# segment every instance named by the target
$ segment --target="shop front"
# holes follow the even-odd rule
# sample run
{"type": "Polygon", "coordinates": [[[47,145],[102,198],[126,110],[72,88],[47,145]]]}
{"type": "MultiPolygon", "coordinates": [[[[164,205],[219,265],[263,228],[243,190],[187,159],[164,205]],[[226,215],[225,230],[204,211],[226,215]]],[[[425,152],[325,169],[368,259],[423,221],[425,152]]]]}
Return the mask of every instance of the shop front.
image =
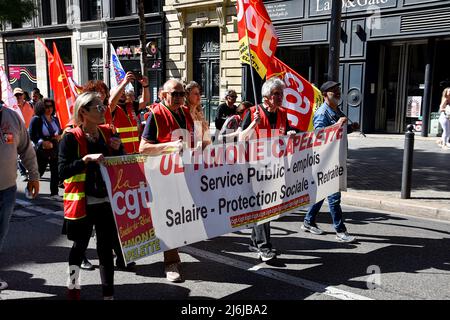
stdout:
{"type": "MultiPolygon", "coordinates": [[[[123,19],[112,21],[108,23],[108,42],[112,44],[123,67],[126,72],[131,71],[137,74],[141,74],[141,66],[140,61],[142,52],[141,51],[139,37],[139,26],[137,17],[130,19],[123,19]]],[[[147,37],[146,42],[148,50],[146,50],[147,58],[147,66],[150,90],[152,104],[158,97],[158,91],[165,81],[164,72],[164,53],[163,20],[162,16],[157,15],[156,17],[146,17],[146,27],[147,37]]],[[[133,84],[136,96],[137,98],[142,92],[142,88],[136,80],[133,84]]],[[[110,45],[107,50],[110,50],[110,45]]]]}
{"type": "MultiPolygon", "coordinates": [[[[403,133],[408,124],[413,124],[418,132],[422,130],[424,121],[428,121],[428,133],[433,135],[437,134],[435,127],[429,125],[430,120],[438,109],[442,90],[450,84],[450,68],[445,67],[447,58],[445,53],[450,51],[450,23],[447,18],[450,13],[450,1],[381,0],[375,1],[343,1],[341,37],[340,74],[343,95],[341,108],[351,120],[361,122],[363,132],[403,133]]],[[[301,1],[291,0],[289,1],[265,1],[266,7],[273,21],[280,39],[277,53],[278,57],[319,87],[327,78],[331,1],[317,0],[301,1]]]]}

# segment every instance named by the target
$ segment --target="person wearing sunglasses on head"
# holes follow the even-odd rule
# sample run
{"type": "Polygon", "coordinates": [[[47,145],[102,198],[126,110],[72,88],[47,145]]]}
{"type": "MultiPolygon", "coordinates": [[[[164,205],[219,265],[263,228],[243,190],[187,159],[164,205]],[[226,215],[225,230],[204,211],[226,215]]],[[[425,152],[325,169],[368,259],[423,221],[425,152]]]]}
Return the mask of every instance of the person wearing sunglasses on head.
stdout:
{"type": "Polygon", "coordinates": [[[114,243],[118,237],[117,230],[105,183],[102,177],[99,164],[108,156],[117,156],[125,154],[120,139],[115,135],[109,125],[102,125],[105,121],[105,107],[97,94],[93,93],[84,93],[77,97],[74,108],[74,116],[75,128],[67,130],[60,142],[59,158],[58,162],[59,170],[59,178],[64,181],[64,208],[65,232],[69,240],[74,241],[69,256],[68,298],[74,300],[80,299],[80,293],[79,272],[81,263],[92,233],[92,227],[95,226],[97,243],[97,251],[100,263],[99,269],[101,277],[103,296],[105,300],[112,300],[114,293],[114,270],[113,247],[114,243]]]}
{"type": "MultiPolygon", "coordinates": [[[[189,109],[184,105],[185,99],[184,85],[180,80],[172,79],[166,82],[163,86],[162,97],[163,101],[152,109],[146,122],[139,149],[142,154],[153,155],[158,155],[166,153],[179,152],[183,150],[184,141],[189,147],[193,147],[194,125],[189,109]]],[[[166,279],[171,282],[179,282],[183,280],[179,266],[181,262],[177,249],[172,249],[164,252],[164,262],[166,279]]]]}
{"type": "Polygon", "coordinates": [[[48,165],[49,165],[51,174],[50,179],[50,197],[55,200],[59,200],[58,191],[58,156],[59,142],[61,138],[62,130],[59,121],[55,115],[55,102],[51,99],[44,99],[43,103],[40,101],[35,104],[35,115],[30,122],[29,131],[30,137],[35,146],[38,163],[40,177],[42,177],[48,165]]]}
{"type": "Polygon", "coordinates": [[[194,129],[195,135],[197,142],[201,147],[203,149],[212,142],[211,137],[209,131],[209,125],[205,118],[202,107],[201,102],[201,88],[199,84],[195,81],[191,81],[185,88],[186,92],[186,106],[189,108],[191,116],[195,124],[194,129]]]}

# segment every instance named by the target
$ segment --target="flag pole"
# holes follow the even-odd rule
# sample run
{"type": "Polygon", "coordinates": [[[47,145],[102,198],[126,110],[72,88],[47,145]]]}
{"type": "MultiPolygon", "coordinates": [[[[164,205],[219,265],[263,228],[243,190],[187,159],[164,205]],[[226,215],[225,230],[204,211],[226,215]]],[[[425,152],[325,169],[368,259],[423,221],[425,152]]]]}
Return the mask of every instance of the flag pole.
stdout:
{"type": "MultiPolygon", "coordinates": [[[[244,16],[245,30],[247,42],[249,59],[250,63],[250,69],[252,84],[254,96],[255,105],[258,105],[257,97],[256,93],[256,89],[254,77],[253,62],[251,54],[250,45],[248,34],[247,23],[247,18],[244,12],[244,16]]],[[[256,111],[258,111],[258,108],[256,108],[256,111]]]]}

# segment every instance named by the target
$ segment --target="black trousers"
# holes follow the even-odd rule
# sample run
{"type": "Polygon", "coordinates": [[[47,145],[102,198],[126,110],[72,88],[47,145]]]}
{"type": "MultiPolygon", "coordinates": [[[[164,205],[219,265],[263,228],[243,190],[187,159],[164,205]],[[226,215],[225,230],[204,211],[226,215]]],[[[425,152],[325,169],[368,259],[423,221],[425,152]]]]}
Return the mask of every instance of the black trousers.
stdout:
{"type": "Polygon", "coordinates": [[[117,232],[110,203],[101,203],[103,204],[87,205],[87,220],[83,222],[84,226],[80,226],[74,227],[73,224],[79,221],[70,221],[68,225],[68,234],[74,242],[69,255],[69,265],[75,265],[80,267],[91,236],[92,229],[92,225],[95,225],[97,244],[97,252],[100,263],[100,273],[102,285],[103,296],[114,296],[114,279],[113,244],[117,238],[117,232]],[[74,231],[78,234],[74,235],[74,231]]]}
{"type": "Polygon", "coordinates": [[[36,154],[37,158],[39,174],[40,174],[41,178],[45,172],[47,165],[50,165],[50,189],[51,195],[58,195],[58,157],[53,154],[49,157],[48,153],[43,150],[37,150],[36,154]]]}

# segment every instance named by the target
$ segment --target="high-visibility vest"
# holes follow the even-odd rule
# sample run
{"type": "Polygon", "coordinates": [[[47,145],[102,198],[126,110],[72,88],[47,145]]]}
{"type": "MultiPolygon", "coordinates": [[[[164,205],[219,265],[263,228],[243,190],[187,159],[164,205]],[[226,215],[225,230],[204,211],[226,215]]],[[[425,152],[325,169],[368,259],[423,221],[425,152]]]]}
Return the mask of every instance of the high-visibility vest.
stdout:
{"type": "Polygon", "coordinates": [[[124,145],[124,149],[127,154],[139,153],[139,138],[138,125],[133,111],[132,104],[126,104],[126,112],[119,106],[116,107],[114,112],[113,123],[115,130],[119,135],[122,143],[124,145]]]}
{"type": "MultiPolygon", "coordinates": [[[[175,141],[179,139],[179,136],[173,135],[172,132],[178,129],[182,129],[180,125],[172,114],[168,107],[161,103],[154,107],[152,111],[157,127],[157,142],[160,143],[175,141]]],[[[183,137],[190,145],[192,148],[194,141],[194,136],[193,134],[194,124],[188,108],[182,105],[180,108],[184,116],[186,124],[186,129],[189,133],[189,137],[183,137]]]]}
{"type": "MultiPolygon", "coordinates": [[[[67,179],[64,180],[64,218],[71,220],[77,220],[86,217],[86,196],[85,191],[86,171],[84,171],[67,179]]],[[[73,133],[78,143],[78,155],[80,159],[87,154],[87,140],[80,126],[66,131],[73,133]]],[[[100,125],[99,128],[104,140],[107,144],[111,137],[111,130],[109,125],[100,125]]]]}
{"type": "MultiPolygon", "coordinates": [[[[275,137],[277,136],[286,135],[287,133],[286,122],[287,124],[287,113],[285,109],[280,106],[277,110],[277,120],[276,124],[275,129],[272,129],[268,118],[264,110],[261,109],[264,108],[258,105],[260,118],[260,122],[255,126],[255,130],[258,138],[271,138],[273,133],[275,137]]],[[[250,110],[251,110],[251,120],[254,121],[254,114],[256,110],[256,106],[252,106],[250,110]]]]}

